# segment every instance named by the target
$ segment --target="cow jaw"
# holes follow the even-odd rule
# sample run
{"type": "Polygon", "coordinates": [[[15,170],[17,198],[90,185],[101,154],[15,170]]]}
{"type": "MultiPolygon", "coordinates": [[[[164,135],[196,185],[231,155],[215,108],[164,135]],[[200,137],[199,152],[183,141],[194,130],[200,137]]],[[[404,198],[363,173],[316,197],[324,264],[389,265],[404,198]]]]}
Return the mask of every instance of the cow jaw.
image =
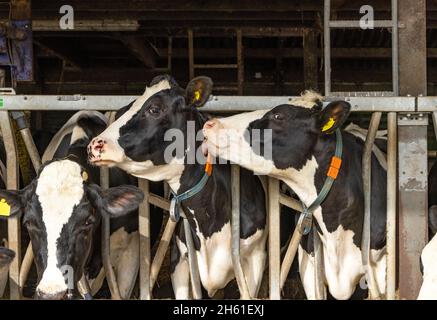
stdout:
{"type": "Polygon", "coordinates": [[[57,245],[61,236],[62,229],[68,222],[73,213],[75,206],[79,204],[84,194],[81,167],[75,162],[68,160],[62,160],[51,163],[44,168],[39,177],[36,191],[42,210],[42,219],[45,226],[47,237],[47,265],[37,289],[41,293],[45,295],[55,295],[68,289],[58,262],[58,250],[57,245]]]}

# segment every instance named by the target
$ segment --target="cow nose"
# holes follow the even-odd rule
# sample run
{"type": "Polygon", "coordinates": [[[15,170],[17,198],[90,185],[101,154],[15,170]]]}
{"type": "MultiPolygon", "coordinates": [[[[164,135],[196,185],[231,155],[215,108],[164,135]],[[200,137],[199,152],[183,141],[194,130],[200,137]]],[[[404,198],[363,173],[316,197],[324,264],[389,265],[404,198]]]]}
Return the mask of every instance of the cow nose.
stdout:
{"type": "Polygon", "coordinates": [[[92,158],[99,158],[102,153],[103,153],[106,142],[105,140],[99,137],[95,137],[89,144],[87,149],[89,157],[92,158]]]}
{"type": "Polygon", "coordinates": [[[35,299],[38,300],[61,300],[67,297],[67,290],[57,291],[59,292],[51,293],[43,292],[37,289],[35,293],[35,299]]]}

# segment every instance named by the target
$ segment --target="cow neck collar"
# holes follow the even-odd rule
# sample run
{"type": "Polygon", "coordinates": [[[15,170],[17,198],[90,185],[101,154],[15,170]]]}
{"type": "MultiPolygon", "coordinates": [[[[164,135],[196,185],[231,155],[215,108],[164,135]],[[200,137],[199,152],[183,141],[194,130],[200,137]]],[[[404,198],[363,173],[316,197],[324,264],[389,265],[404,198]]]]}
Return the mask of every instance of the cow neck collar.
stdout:
{"type": "Polygon", "coordinates": [[[335,130],[336,138],[336,142],[335,153],[331,160],[330,164],[324,184],[320,192],[317,196],[315,200],[307,207],[303,201],[301,201],[303,209],[302,213],[299,218],[298,225],[299,230],[304,236],[310,232],[312,225],[312,219],[314,210],[320,206],[324,201],[329,193],[334,182],[338,176],[342,161],[343,146],[342,137],[340,129],[335,130]]]}
{"type": "Polygon", "coordinates": [[[206,162],[204,169],[204,172],[202,177],[194,186],[180,194],[176,194],[175,192],[171,190],[173,197],[171,200],[171,204],[170,217],[173,221],[179,221],[179,210],[175,210],[175,208],[180,206],[182,201],[187,200],[191,198],[203,190],[207,183],[212,173],[213,168],[210,154],[208,154],[206,162]]]}

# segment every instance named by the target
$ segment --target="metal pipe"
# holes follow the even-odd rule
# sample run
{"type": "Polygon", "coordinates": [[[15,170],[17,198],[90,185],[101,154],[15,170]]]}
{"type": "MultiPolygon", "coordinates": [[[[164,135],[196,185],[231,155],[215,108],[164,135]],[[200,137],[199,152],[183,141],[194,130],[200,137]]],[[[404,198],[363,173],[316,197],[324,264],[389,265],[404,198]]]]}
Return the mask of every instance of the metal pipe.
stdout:
{"type": "MultiPolygon", "coordinates": [[[[110,257],[110,218],[106,215],[102,215],[102,225],[101,246],[103,266],[104,266],[106,273],[106,277],[111,294],[112,299],[118,300],[122,299],[119,289],[115,273],[113,269],[110,257]]],[[[103,189],[109,189],[109,168],[105,167],[100,167],[100,184],[103,189]]],[[[108,126],[110,124],[116,114],[113,111],[109,116],[108,126]]]]}
{"type": "Polygon", "coordinates": [[[173,220],[169,219],[164,230],[161,238],[156,252],[151,266],[150,279],[150,290],[152,290],[154,286],[164,259],[170,243],[173,234],[177,223],[172,221],[173,220]]]}
{"type": "MultiPolygon", "coordinates": [[[[12,190],[18,190],[18,161],[16,143],[10,119],[8,112],[0,112],[0,124],[4,145],[8,147],[8,151],[6,154],[7,180],[7,189],[12,190]]],[[[16,253],[16,259],[13,260],[10,266],[9,273],[10,298],[16,300],[20,299],[21,297],[19,285],[19,277],[21,254],[21,244],[20,246],[21,234],[20,221],[18,217],[12,217],[8,219],[8,236],[9,248],[16,253]]]]}
{"type": "Polygon", "coordinates": [[[232,217],[231,221],[232,239],[232,259],[234,270],[235,275],[239,289],[240,293],[240,298],[246,300],[251,298],[244,273],[241,263],[240,250],[240,167],[237,165],[231,165],[231,184],[232,206],[232,217]]]}
{"type": "Polygon", "coordinates": [[[41,166],[41,158],[34,142],[31,132],[29,128],[25,128],[20,130],[19,130],[25,144],[27,151],[29,155],[34,168],[37,173],[41,166]]]}
{"type": "Polygon", "coordinates": [[[314,268],[315,300],[327,300],[327,292],[326,287],[324,283],[324,273],[323,252],[323,248],[320,237],[318,233],[317,229],[313,223],[312,233],[313,231],[314,255],[314,268]]]}
{"type": "Polygon", "coordinates": [[[395,96],[399,96],[399,65],[398,30],[398,0],[391,0],[392,28],[392,72],[393,92],[395,96]]]}
{"type": "Polygon", "coordinates": [[[32,243],[30,241],[27,247],[21,266],[19,274],[19,286],[22,294],[22,291],[24,287],[27,280],[30,269],[32,265],[34,256],[33,255],[32,243]]]}
{"type": "Polygon", "coordinates": [[[269,210],[268,214],[269,236],[269,280],[270,300],[280,300],[280,214],[279,191],[279,182],[276,178],[269,177],[269,193],[269,210]]]}
{"type": "Polygon", "coordinates": [[[364,146],[362,160],[363,189],[364,193],[364,220],[361,245],[362,249],[362,258],[364,269],[368,276],[367,280],[369,284],[369,293],[371,298],[377,298],[380,296],[374,275],[372,266],[372,262],[370,259],[370,227],[371,205],[371,169],[372,149],[379,125],[382,113],[380,112],[376,112],[372,114],[366,139],[364,146]]]}
{"type": "MultiPolygon", "coordinates": [[[[193,296],[194,300],[198,300],[202,298],[202,294],[200,281],[200,277],[198,267],[197,258],[193,241],[190,223],[187,218],[183,218],[183,225],[186,242],[187,249],[188,253],[188,260],[190,275],[191,284],[193,296]]],[[[184,211],[182,207],[181,206],[181,210],[184,211]]],[[[187,217],[185,213],[183,214],[187,217]]]]}
{"type": "Polygon", "coordinates": [[[386,225],[387,233],[387,291],[387,300],[395,300],[396,282],[396,227],[397,185],[397,114],[393,112],[389,112],[387,118],[388,139],[387,144],[387,227],[386,225]]]}
{"type": "Polygon", "coordinates": [[[150,269],[151,254],[150,233],[150,216],[149,193],[149,181],[144,179],[138,179],[138,184],[139,188],[143,191],[144,197],[143,201],[139,208],[139,230],[140,242],[139,246],[140,264],[140,270],[139,274],[140,284],[140,300],[151,300],[150,269]]]}
{"type": "Polygon", "coordinates": [[[330,28],[330,4],[331,6],[330,0],[324,0],[324,55],[324,59],[323,64],[324,62],[325,90],[325,96],[330,95],[331,89],[331,51],[330,28]]]}
{"type": "Polygon", "coordinates": [[[92,292],[89,284],[87,279],[85,275],[83,275],[77,285],[78,287],[79,292],[82,294],[85,300],[92,300],[92,292]]]}
{"type": "Polygon", "coordinates": [[[296,254],[300,242],[303,235],[299,232],[298,228],[295,228],[291,239],[289,244],[283,261],[281,265],[280,274],[280,289],[282,290],[285,283],[296,254]]]}

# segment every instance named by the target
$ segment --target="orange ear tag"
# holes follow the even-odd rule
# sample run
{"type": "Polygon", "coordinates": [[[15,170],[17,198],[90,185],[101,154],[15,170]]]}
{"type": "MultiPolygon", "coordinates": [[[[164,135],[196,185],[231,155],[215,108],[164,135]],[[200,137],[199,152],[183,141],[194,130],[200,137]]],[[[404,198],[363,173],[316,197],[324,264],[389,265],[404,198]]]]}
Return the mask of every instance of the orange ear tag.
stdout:
{"type": "Polygon", "coordinates": [[[209,177],[210,175],[211,177],[213,167],[212,166],[211,156],[209,152],[207,156],[207,161],[205,165],[205,171],[209,177]]]}
{"type": "Polygon", "coordinates": [[[5,199],[1,199],[0,202],[0,216],[4,216],[9,217],[11,209],[9,204],[7,203],[5,199]]]}

